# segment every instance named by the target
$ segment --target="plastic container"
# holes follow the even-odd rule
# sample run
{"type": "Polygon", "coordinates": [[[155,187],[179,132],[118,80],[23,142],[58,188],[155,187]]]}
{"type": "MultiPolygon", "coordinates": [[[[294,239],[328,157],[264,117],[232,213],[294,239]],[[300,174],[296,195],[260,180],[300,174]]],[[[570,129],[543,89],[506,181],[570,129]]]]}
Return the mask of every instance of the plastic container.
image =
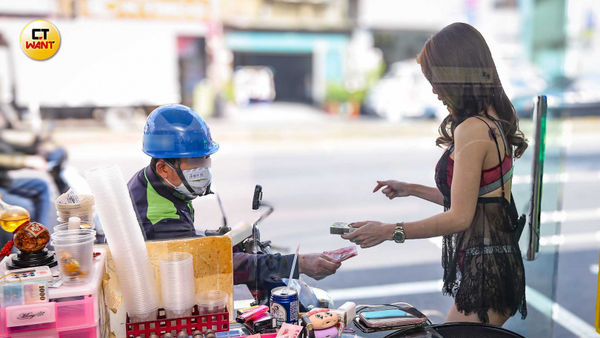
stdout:
{"type": "Polygon", "coordinates": [[[227,307],[228,295],[226,292],[218,290],[208,290],[200,293],[196,295],[196,301],[198,305],[200,315],[207,314],[220,313],[227,312],[227,307]]]}
{"type": "Polygon", "coordinates": [[[61,337],[65,334],[74,334],[80,332],[90,333],[90,335],[80,335],[76,337],[96,337],[97,327],[98,322],[95,318],[94,311],[95,296],[90,295],[81,297],[81,299],[58,302],[53,301],[41,304],[31,304],[16,306],[12,306],[0,309],[0,336],[3,337],[16,334],[46,329],[50,330],[54,332],[59,332],[61,337]],[[34,316],[26,314],[42,314],[34,316]]]}
{"type": "Polygon", "coordinates": [[[80,220],[82,224],[81,223],[81,228],[89,228],[93,229],[95,228],[94,217],[94,211],[92,210],[90,211],[85,213],[81,213],[63,214],[57,213],[57,221],[60,223],[67,223],[71,217],[78,217],[80,220]]]}
{"type": "Polygon", "coordinates": [[[184,316],[190,316],[194,302],[195,287],[193,265],[193,258],[191,254],[183,252],[172,252],[159,259],[159,263],[161,282],[162,303],[167,313],[167,318],[176,318],[184,316]]]}
{"type": "Polygon", "coordinates": [[[93,229],[89,228],[81,228],[81,224],[79,229],[69,229],[68,223],[62,223],[57,225],[53,228],[52,237],[54,238],[56,233],[67,231],[78,230],[82,230],[90,232],[95,234],[97,232],[93,229]]]}
{"type": "Polygon", "coordinates": [[[118,166],[112,166],[97,168],[86,171],[86,178],[94,197],[95,205],[113,260],[118,281],[121,288],[125,310],[132,317],[143,317],[156,312],[159,306],[159,300],[155,278],[155,271],[150,261],[142,232],[127,189],[127,184],[118,166]]]}
{"type": "Polygon", "coordinates": [[[92,275],[93,263],[93,244],[95,240],[95,232],[90,230],[70,230],[63,231],[53,234],[51,243],[55,249],[59,268],[65,284],[78,284],[87,282],[92,275]]]}
{"type": "Polygon", "coordinates": [[[69,191],[56,198],[55,205],[58,215],[64,219],[68,219],[68,217],[80,214],[85,214],[91,212],[93,213],[94,205],[94,195],[84,194],[78,195],[71,191],[69,191]]]}

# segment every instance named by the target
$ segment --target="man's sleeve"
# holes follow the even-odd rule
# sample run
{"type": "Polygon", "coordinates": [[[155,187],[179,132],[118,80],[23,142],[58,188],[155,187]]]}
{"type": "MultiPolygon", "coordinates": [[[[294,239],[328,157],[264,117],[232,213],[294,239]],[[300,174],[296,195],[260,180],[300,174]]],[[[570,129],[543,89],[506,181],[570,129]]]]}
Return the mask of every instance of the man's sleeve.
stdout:
{"type": "MultiPolygon", "coordinates": [[[[266,254],[250,254],[239,252],[234,252],[233,257],[234,279],[234,284],[245,284],[251,289],[264,289],[270,285],[280,282],[282,278],[288,278],[291,271],[294,255],[266,254]]],[[[294,278],[298,278],[298,264],[296,263],[294,278]]]]}
{"type": "Polygon", "coordinates": [[[144,229],[146,233],[148,239],[172,239],[192,237],[196,237],[195,229],[189,223],[177,218],[165,218],[152,225],[151,223],[144,224],[144,229]]]}
{"type": "Polygon", "coordinates": [[[25,157],[24,155],[16,154],[8,154],[0,152],[0,168],[7,170],[14,169],[20,169],[25,167],[25,157]]]}

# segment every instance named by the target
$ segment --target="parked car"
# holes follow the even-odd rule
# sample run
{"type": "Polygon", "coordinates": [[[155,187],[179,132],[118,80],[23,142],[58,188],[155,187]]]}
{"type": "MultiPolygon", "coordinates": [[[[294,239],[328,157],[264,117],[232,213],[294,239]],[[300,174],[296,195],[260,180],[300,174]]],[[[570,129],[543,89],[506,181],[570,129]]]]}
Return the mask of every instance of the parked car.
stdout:
{"type": "Polygon", "coordinates": [[[240,105],[244,105],[255,102],[272,102],[276,96],[273,71],[269,67],[261,66],[244,66],[235,70],[233,77],[233,83],[236,103],[240,105]]]}
{"type": "Polygon", "coordinates": [[[547,88],[546,93],[548,100],[548,110],[558,115],[569,116],[600,115],[600,73],[585,74],[578,77],[565,77],[557,79],[547,88]]]}
{"type": "MultiPolygon", "coordinates": [[[[407,60],[392,64],[389,71],[368,93],[362,108],[367,114],[374,115],[393,121],[412,118],[430,118],[443,119],[448,113],[447,108],[437,99],[437,95],[432,93],[431,85],[423,75],[420,66],[413,60],[407,60]]],[[[537,69],[527,62],[516,59],[498,59],[497,64],[498,72],[504,89],[513,104],[518,115],[530,117],[533,110],[534,98],[543,92],[547,84],[537,69]]]]}
{"type": "Polygon", "coordinates": [[[393,121],[398,121],[409,118],[442,118],[448,114],[446,107],[438,100],[436,95],[432,93],[431,86],[422,73],[420,65],[414,60],[409,60],[393,63],[389,70],[373,88],[368,92],[363,105],[363,110],[366,114],[378,116],[393,121]]]}

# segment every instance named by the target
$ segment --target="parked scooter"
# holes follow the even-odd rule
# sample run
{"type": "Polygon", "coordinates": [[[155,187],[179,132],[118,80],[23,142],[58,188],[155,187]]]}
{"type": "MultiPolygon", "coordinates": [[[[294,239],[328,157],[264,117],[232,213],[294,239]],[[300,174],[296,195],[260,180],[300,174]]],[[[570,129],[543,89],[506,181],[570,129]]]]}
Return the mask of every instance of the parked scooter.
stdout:
{"type": "MultiPolygon", "coordinates": [[[[233,228],[228,227],[227,221],[221,201],[218,195],[213,192],[216,197],[221,213],[223,220],[221,227],[216,230],[206,230],[205,236],[218,236],[225,235],[230,237],[235,249],[245,253],[260,254],[276,254],[284,248],[275,248],[270,240],[261,241],[260,231],[257,226],[268,217],[274,211],[274,207],[269,203],[262,200],[263,193],[261,185],[256,185],[253,196],[252,205],[252,210],[262,210],[257,219],[251,224],[241,224],[233,228]]],[[[306,285],[303,281],[299,281],[295,283],[301,287],[299,298],[301,306],[308,310],[313,307],[333,308],[333,300],[324,290],[306,285]]],[[[269,304],[270,290],[251,289],[250,291],[253,295],[257,304],[269,304]]],[[[278,285],[286,285],[285,280],[273,281],[278,285]]]]}

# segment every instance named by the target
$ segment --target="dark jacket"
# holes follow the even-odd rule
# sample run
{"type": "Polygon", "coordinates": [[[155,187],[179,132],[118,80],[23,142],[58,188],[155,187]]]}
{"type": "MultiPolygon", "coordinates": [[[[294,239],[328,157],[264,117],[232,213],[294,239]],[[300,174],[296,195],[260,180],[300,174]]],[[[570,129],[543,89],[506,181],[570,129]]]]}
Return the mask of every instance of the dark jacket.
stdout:
{"type": "Polygon", "coordinates": [[[25,156],[22,154],[16,153],[12,146],[0,138],[0,187],[4,188],[8,188],[11,184],[11,180],[8,173],[11,170],[25,168],[25,156]]]}
{"type": "MultiPolygon", "coordinates": [[[[185,200],[183,196],[163,182],[161,178],[148,166],[136,173],[131,179],[128,184],[129,191],[138,220],[144,231],[147,240],[162,239],[171,239],[197,236],[194,227],[194,211],[191,201],[185,200]]],[[[233,251],[234,284],[246,284],[251,288],[263,289],[273,285],[283,277],[289,277],[293,255],[283,255],[249,254],[233,251]]],[[[298,274],[298,268],[296,267],[295,278],[298,274]]]]}

